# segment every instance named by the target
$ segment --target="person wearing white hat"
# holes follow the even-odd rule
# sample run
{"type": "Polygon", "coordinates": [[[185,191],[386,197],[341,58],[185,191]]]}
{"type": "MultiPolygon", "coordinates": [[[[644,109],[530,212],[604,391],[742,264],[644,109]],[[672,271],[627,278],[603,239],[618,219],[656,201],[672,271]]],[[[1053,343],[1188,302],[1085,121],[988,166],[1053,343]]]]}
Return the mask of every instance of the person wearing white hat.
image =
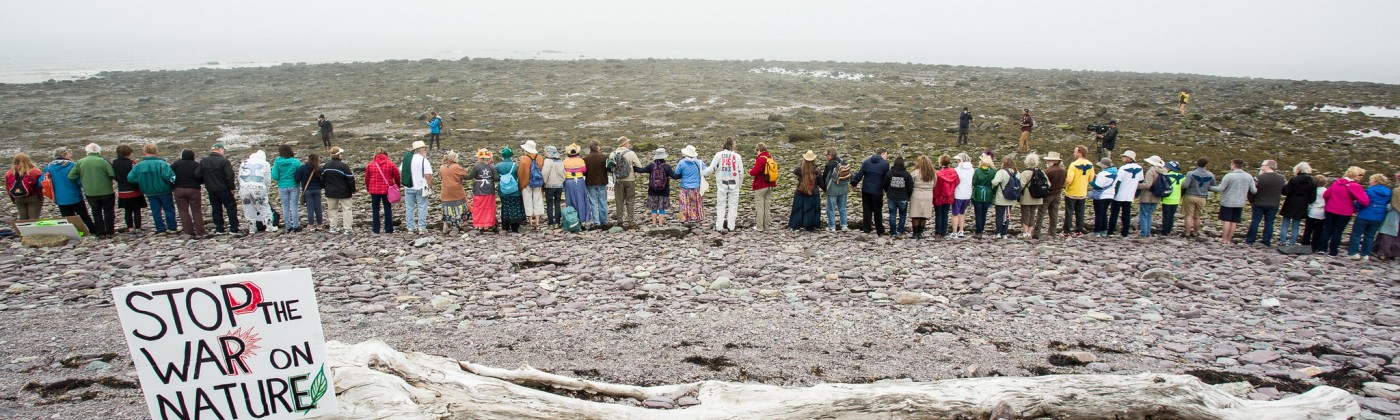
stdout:
{"type": "Polygon", "coordinates": [[[1108,234],[1112,234],[1115,229],[1116,223],[1121,220],[1122,225],[1120,235],[1126,238],[1131,227],[1132,204],[1137,194],[1139,184],[1143,181],[1144,169],[1136,161],[1136,153],[1128,149],[1120,156],[1122,163],[1118,168],[1117,177],[1115,183],[1115,191],[1108,224],[1108,234]]]}
{"type": "Polygon", "coordinates": [[[706,164],[697,158],[698,153],[693,145],[688,145],[681,150],[683,157],[676,167],[676,171],[679,175],[681,180],[681,190],[678,202],[680,209],[680,220],[684,223],[694,223],[703,222],[704,217],[703,206],[703,198],[700,190],[703,176],[702,174],[706,168],[706,164]]]}
{"type": "MultiPolygon", "coordinates": [[[[1144,159],[1151,167],[1146,171],[1143,182],[1138,185],[1139,207],[1138,221],[1140,230],[1140,237],[1147,238],[1151,236],[1153,215],[1164,197],[1155,195],[1151,191],[1151,186],[1157,181],[1159,177],[1166,176],[1165,162],[1157,154],[1144,159]]],[[[1170,187],[1167,192],[1170,193],[1170,187]]]]}
{"type": "Polygon", "coordinates": [[[626,137],[619,137],[618,146],[608,157],[609,169],[613,176],[614,184],[614,193],[617,211],[613,213],[618,225],[635,226],[636,188],[637,177],[634,170],[641,165],[638,155],[630,149],[632,145],[631,140],[626,137]]]}
{"type": "Polygon", "coordinates": [[[431,195],[432,179],[433,172],[430,163],[426,157],[426,151],[427,145],[422,141],[415,141],[403,159],[401,168],[402,172],[401,176],[404,186],[405,216],[405,228],[411,233],[426,234],[428,199],[431,195]]]}
{"type": "Polygon", "coordinates": [[[679,176],[666,161],[668,154],[665,148],[658,148],[652,153],[653,161],[644,167],[633,168],[635,172],[649,174],[647,185],[648,190],[646,206],[649,216],[650,223],[654,226],[665,225],[666,213],[670,206],[670,180],[679,176]]]}
{"type": "Polygon", "coordinates": [[[543,169],[546,162],[545,157],[538,153],[537,143],[531,139],[520,145],[521,152],[517,159],[518,166],[517,173],[523,206],[527,221],[533,231],[539,231],[545,214],[544,191],[544,174],[543,169]]]}
{"type": "Polygon", "coordinates": [[[743,178],[742,165],[742,159],[739,154],[734,151],[736,141],[732,138],[727,138],[723,145],[723,149],[715,154],[709,166],[702,175],[709,176],[712,172],[715,176],[716,194],[716,206],[717,212],[715,230],[720,231],[727,229],[731,231],[736,230],[736,224],[740,185],[743,178]]]}

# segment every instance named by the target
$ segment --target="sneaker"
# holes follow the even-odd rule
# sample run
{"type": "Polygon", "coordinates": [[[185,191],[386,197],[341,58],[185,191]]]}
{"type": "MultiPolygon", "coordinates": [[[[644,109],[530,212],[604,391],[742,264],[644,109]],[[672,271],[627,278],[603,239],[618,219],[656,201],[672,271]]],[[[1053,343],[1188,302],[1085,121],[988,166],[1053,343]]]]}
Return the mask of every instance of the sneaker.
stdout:
{"type": "Polygon", "coordinates": [[[835,228],[833,227],[829,227],[825,230],[828,232],[835,232],[835,228]]]}
{"type": "Polygon", "coordinates": [[[1370,260],[1370,256],[1363,256],[1361,259],[1361,261],[1365,262],[1369,262],[1370,260]]]}
{"type": "Polygon", "coordinates": [[[1358,254],[1351,254],[1353,255],[1349,255],[1347,258],[1351,260],[1358,260],[1362,257],[1358,254]]]}

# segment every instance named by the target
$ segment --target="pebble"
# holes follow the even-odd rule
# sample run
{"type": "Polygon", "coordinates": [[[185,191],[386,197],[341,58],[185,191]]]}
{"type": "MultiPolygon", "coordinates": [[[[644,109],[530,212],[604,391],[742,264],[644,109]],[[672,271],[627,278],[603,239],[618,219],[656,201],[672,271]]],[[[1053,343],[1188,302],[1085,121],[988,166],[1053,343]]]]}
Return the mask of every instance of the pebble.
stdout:
{"type": "Polygon", "coordinates": [[[373,304],[362,305],[357,311],[362,314],[370,314],[384,312],[387,310],[383,305],[373,304]]]}
{"type": "Polygon", "coordinates": [[[894,295],[893,299],[896,304],[905,305],[912,305],[922,303],[927,300],[926,296],[922,294],[908,291],[901,291],[894,295]]]}
{"type": "Polygon", "coordinates": [[[1276,308],[1282,305],[1281,304],[1280,300],[1276,298],[1265,298],[1260,303],[1261,307],[1266,308],[1276,308]]]}
{"type": "Polygon", "coordinates": [[[1244,354],[1238,357],[1238,360],[1245,363],[1254,364],[1265,364],[1281,358],[1279,354],[1270,350],[1256,350],[1244,354]]]}
{"type": "Polygon", "coordinates": [[[1186,353],[1190,351],[1191,347],[1188,345],[1180,343],[1169,342],[1159,345],[1164,349],[1172,351],[1178,353],[1186,353]]]}
{"type": "Polygon", "coordinates": [[[701,402],[697,399],[693,397],[688,396],[682,397],[676,400],[676,404],[683,407],[690,406],[699,405],[701,402]]]}
{"type": "Polygon", "coordinates": [[[1102,321],[1110,321],[1114,320],[1114,317],[1108,314],[1100,312],[1094,311],[1088,311],[1082,315],[1083,317],[1095,320],[1102,321]]]}
{"type": "Polygon", "coordinates": [[[90,371],[103,371],[108,369],[112,366],[108,363],[100,360],[95,360],[88,363],[84,366],[84,369],[90,371]]]}
{"type": "Polygon", "coordinates": [[[1366,382],[1362,384],[1362,391],[1364,395],[1372,397],[1383,398],[1387,400],[1394,401],[1400,399],[1400,385],[1380,382],[1366,382]]]}
{"type": "Polygon", "coordinates": [[[720,276],[713,281],[709,286],[708,289],[712,291],[716,291],[728,289],[732,288],[733,286],[732,280],[728,277],[724,276],[720,276]]]}

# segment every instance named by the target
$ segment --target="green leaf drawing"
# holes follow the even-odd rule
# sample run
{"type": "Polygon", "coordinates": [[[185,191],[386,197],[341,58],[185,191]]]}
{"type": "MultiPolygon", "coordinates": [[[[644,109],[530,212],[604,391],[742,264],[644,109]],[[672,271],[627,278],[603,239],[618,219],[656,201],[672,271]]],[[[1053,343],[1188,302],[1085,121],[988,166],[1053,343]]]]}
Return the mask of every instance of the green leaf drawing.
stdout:
{"type": "Polygon", "coordinates": [[[328,392],[328,382],[325,375],[325,366],[323,364],[313,381],[309,391],[309,395],[312,400],[310,407],[302,412],[304,415],[309,413],[313,409],[317,408],[317,402],[328,392]]]}

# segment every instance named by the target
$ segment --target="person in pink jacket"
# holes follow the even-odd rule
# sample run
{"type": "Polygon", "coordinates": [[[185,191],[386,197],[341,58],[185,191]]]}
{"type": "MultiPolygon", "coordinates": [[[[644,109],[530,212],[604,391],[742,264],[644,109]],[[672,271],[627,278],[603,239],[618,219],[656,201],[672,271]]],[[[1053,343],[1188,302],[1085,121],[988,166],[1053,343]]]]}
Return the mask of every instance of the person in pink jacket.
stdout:
{"type": "Polygon", "coordinates": [[[1358,207],[1368,206],[1370,200],[1361,184],[1356,181],[1365,177],[1365,170],[1354,166],[1347,169],[1344,176],[1336,180],[1323,194],[1325,216],[1324,217],[1323,235],[1324,241],[1316,241],[1312,244],[1314,253],[1320,254],[1325,251],[1328,255],[1337,256],[1343,232],[1355,214],[1358,207]]]}

